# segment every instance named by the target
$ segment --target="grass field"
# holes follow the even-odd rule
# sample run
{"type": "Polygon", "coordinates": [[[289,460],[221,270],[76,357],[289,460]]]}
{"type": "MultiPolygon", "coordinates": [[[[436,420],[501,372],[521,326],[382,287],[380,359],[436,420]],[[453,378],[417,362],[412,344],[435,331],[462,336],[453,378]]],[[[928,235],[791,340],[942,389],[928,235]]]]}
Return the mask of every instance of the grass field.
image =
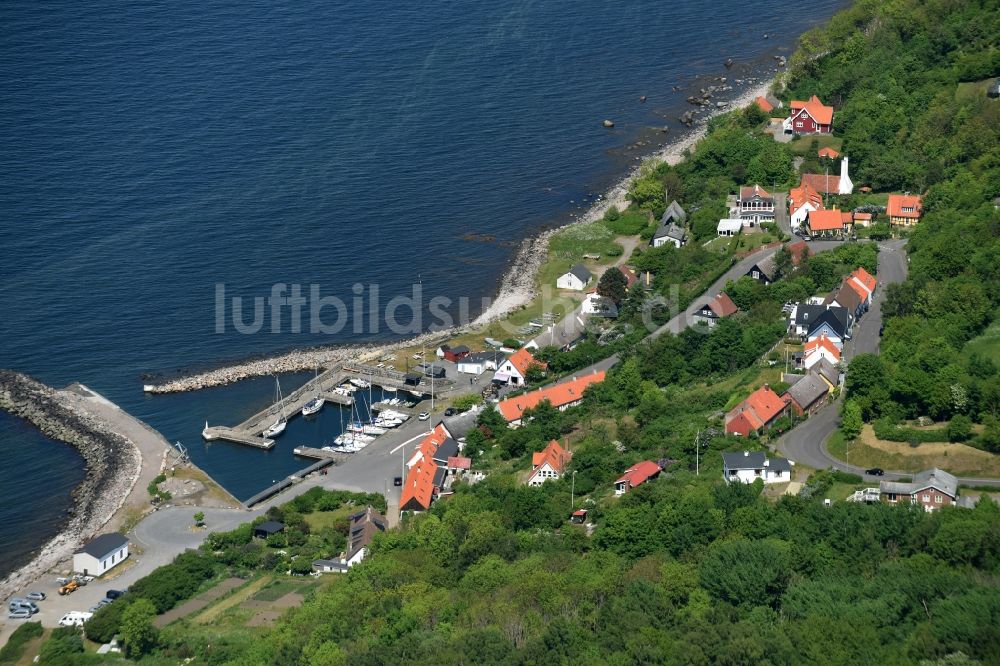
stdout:
{"type": "Polygon", "coordinates": [[[350,514],[359,509],[356,505],[347,505],[333,511],[315,511],[311,513],[302,515],[312,531],[317,531],[325,528],[332,527],[339,521],[345,521],[350,514]]]}
{"type": "Polygon", "coordinates": [[[989,358],[995,363],[1000,365],[1000,316],[995,316],[993,323],[979,336],[968,342],[963,350],[963,354],[968,356],[974,353],[980,354],[989,358]]]}
{"type": "Polygon", "coordinates": [[[830,135],[813,135],[808,136],[804,136],[798,140],[791,141],[789,145],[794,153],[798,155],[806,155],[822,148],[831,147],[839,152],[843,142],[841,138],[830,135]],[[816,147],[812,148],[814,139],[817,143],[816,147]]]}
{"type": "MultiPolygon", "coordinates": [[[[850,464],[862,467],[879,467],[886,470],[909,472],[916,472],[935,467],[940,468],[959,476],[1000,477],[1000,456],[989,453],[963,444],[927,443],[912,447],[907,443],[886,441],[877,439],[870,425],[866,425],[857,441],[850,445],[849,458],[850,464]]],[[[831,455],[841,460],[848,460],[847,447],[842,437],[834,436],[828,441],[828,449],[831,455]]]]}
{"type": "Polygon", "coordinates": [[[192,618],[194,622],[201,624],[211,623],[221,614],[227,610],[247,600],[262,589],[273,580],[273,576],[265,575],[251,582],[242,588],[237,590],[204,610],[199,614],[192,618]]]}

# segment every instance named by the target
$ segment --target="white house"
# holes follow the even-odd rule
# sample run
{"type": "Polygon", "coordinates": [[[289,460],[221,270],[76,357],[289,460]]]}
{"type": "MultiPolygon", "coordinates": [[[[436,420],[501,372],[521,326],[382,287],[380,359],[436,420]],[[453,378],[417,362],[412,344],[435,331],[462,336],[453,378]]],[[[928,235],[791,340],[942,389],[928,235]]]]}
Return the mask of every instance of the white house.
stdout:
{"type": "Polygon", "coordinates": [[[525,385],[528,372],[531,366],[536,365],[541,369],[547,369],[546,363],[536,360],[527,348],[522,348],[500,364],[494,376],[494,383],[514,385],[525,385]]]}
{"type": "Polygon", "coordinates": [[[738,234],[744,226],[750,226],[749,220],[744,220],[736,218],[729,218],[725,219],[721,219],[717,226],[717,232],[719,236],[734,236],[738,234]]]}
{"type": "Polygon", "coordinates": [[[731,214],[735,218],[737,217],[751,225],[772,221],[775,217],[775,201],[773,196],[758,185],[740,188],[736,208],[731,214]]]}
{"type": "Polygon", "coordinates": [[[368,548],[376,534],[387,531],[387,519],[370,506],[365,509],[349,516],[348,538],[347,549],[338,559],[331,560],[327,559],[316,560],[312,563],[314,570],[323,573],[329,572],[344,573],[351,567],[361,562],[367,556],[368,548]]]}
{"type": "Polygon", "coordinates": [[[783,483],[791,481],[791,466],[793,462],[783,458],[767,458],[765,452],[760,451],[754,452],[745,451],[732,453],[723,453],[723,461],[724,465],[723,474],[726,483],[739,482],[750,484],[759,478],[765,483],[783,483]]]}
{"type": "Polygon", "coordinates": [[[556,440],[552,440],[542,451],[533,453],[532,460],[532,471],[526,484],[530,486],[539,486],[549,480],[557,480],[563,475],[566,466],[572,457],[572,453],[563,448],[556,440]]]}
{"type": "Polygon", "coordinates": [[[558,278],[556,284],[557,288],[562,289],[583,291],[593,276],[588,269],[581,264],[577,264],[564,274],[558,278]]]}
{"type": "Polygon", "coordinates": [[[120,533],[114,532],[96,537],[73,554],[73,570],[84,575],[100,576],[129,557],[129,540],[120,533]]]}
{"type": "Polygon", "coordinates": [[[668,243],[672,244],[678,249],[687,243],[687,234],[682,226],[671,223],[667,225],[659,227],[652,238],[652,243],[653,247],[660,247],[668,243]]]}
{"type": "Polygon", "coordinates": [[[499,352],[488,351],[472,353],[459,360],[457,364],[457,372],[464,374],[479,375],[487,371],[495,371],[505,359],[505,355],[499,352]]]}
{"type": "Polygon", "coordinates": [[[614,301],[599,294],[594,290],[586,296],[582,304],[582,314],[597,315],[613,318],[618,316],[618,309],[614,301]]]}

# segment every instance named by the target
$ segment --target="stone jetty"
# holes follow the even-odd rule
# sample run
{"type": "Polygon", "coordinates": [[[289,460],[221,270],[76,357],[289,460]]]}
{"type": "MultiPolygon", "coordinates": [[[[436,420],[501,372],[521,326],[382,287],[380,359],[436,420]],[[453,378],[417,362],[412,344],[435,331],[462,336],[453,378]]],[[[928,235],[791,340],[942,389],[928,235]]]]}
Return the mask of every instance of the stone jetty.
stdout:
{"type": "Polygon", "coordinates": [[[132,441],[113,431],[105,424],[77,409],[59,392],[23,374],[0,369],[0,408],[29,421],[48,437],[73,446],[84,459],[87,472],[85,480],[73,491],[74,505],[66,525],[57,536],[43,547],[31,564],[13,573],[0,584],[0,597],[4,598],[40,573],[55,565],[96,532],[112,517],[125,500],[139,475],[142,459],[138,449],[132,441]]]}

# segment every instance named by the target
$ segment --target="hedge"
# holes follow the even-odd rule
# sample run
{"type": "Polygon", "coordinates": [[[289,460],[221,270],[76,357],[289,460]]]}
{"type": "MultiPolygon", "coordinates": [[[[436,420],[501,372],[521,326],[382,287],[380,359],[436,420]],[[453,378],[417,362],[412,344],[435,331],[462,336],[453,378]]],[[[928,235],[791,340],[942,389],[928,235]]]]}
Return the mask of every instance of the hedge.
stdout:
{"type": "Polygon", "coordinates": [[[874,432],[877,438],[888,441],[925,443],[948,442],[950,437],[946,428],[927,430],[921,430],[897,425],[886,419],[880,419],[873,423],[874,432]]]}

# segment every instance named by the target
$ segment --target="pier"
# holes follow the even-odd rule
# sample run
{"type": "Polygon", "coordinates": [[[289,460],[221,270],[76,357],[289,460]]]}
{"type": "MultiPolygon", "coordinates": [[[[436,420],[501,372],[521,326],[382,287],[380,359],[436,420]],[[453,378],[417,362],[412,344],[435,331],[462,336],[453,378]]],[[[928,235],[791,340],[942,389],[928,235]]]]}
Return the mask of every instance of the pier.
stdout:
{"type": "Polygon", "coordinates": [[[415,380],[415,373],[408,374],[391,368],[380,368],[354,362],[333,365],[278,402],[253,415],[238,425],[231,427],[219,426],[205,427],[204,437],[209,440],[223,440],[267,450],[274,446],[274,440],[262,438],[262,433],[282,415],[287,421],[300,414],[303,406],[317,396],[328,402],[348,407],[354,403],[354,398],[333,391],[351,378],[363,379],[381,388],[405,392],[419,400],[431,393],[432,387],[435,394],[447,393],[455,388],[455,381],[447,379],[432,379],[422,376],[415,380]]]}

